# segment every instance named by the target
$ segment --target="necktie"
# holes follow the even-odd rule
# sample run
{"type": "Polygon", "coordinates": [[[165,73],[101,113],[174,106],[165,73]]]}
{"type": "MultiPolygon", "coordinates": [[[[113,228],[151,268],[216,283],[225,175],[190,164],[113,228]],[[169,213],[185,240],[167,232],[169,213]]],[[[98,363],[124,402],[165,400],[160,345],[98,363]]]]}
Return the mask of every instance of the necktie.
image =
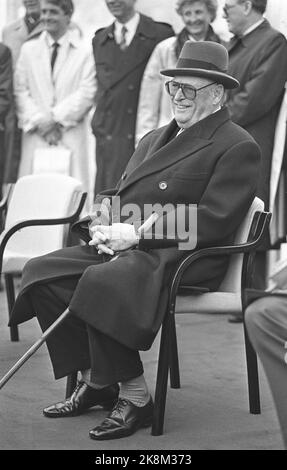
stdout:
{"type": "Polygon", "coordinates": [[[60,45],[56,42],[54,43],[53,43],[52,47],[53,49],[51,59],[51,67],[52,73],[54,68],[54,67],[58,53],[58,49],[60,45]]]}
{"type": "Polygon", "coordinates": [[[121,34],[121,39],[119,45],[121,50],[125,50],[127,47],[126,36],[127,30],[126,26],[123,25],[122,27],[121,34]]]}

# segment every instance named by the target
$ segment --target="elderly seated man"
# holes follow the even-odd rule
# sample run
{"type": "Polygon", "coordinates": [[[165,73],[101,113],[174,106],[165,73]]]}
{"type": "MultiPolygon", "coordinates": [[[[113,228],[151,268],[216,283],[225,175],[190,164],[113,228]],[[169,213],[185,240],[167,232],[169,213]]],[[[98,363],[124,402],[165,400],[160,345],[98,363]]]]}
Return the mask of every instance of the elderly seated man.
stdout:
{"type": "MultiPolygon", "coordinates": [[[[71,397],[44,409],[44,415],[50,419],[79,415],[89,408],[98,405],[110,410],[103,422],[90,431],[90,438],[97,440],[123,438],[152,423],[153,402],[144,377],[139,351],[149,349],[161,325],[166,308],[170,275],[187,250],[211,245],[232,243],[234,235],[256,194],[256,185],[260,162],[260,149],[248,133],[230,120],[228,110],[221,106],[225,90],[237,86],[238,82],[228,74],[228,55],[224,46],[213,42],[196,42],[186,41],[175,68],[162,70],[163,75],[173,77],[165,84],[174,108],[174,119],[166,126],[151,132],[143,138],[128,165],[116,189],[101,195],[109,220],[98,223],[98,211],[89,217],[91,240],[88,245],[67,248],[30,261],[24,270],[22,285],[10,323],[19,324],[36,315],[42,329],[46,330],[68,306],[70,313],[66,321],[50,336],[47,343],[56,379],[80,370],[82,377],[71,397]],[[147,219],[147,207],[166,207],[153,227],[137,231],[135,227],[147,219]],[[174,217],[178,221],[173,240],[183,242],[168,247],[157,236],[158,226],[164,229],[159,235],[170,237],[168,219],[174,217]],[[182,220],[189,230],[196,233],[196,245],[186,241],[186,230],[179,230],[182,220]],[[109,194],[115,196],[110,207],[106,200],[109,194]],[[197,206],[196,217],[190,209],[197,206]],[[129,215],[136,208],[134,220],[129,215]]],[[[186,280],[193,286],[205,286],[213,290],[218,287],[226,271],[228,259],[216,257],[203,260],[191,267],[186,280]]],[[[77,224],[82,232],[88,231],[84,221],[77,224]]]]}
{"type": "Polygon", "coordinates": [[[160,70],[166,68],[172,68],[175,66],[181,50],[184,44],[187,40],[198,41],[212,41],[220,43],[220,38],[214,31],[211,24],[216,18],[217,8],[217,0],[178,0],[176,4],[176,11],[180,16],[184,26],[177,36],[173,36],[162,41],[156,46],[146,66],[141,84],[137,113],[136,128],[136,144],[148,132],[158,127],[166,125],[172,118],[172,107],[168,96],[164,90],[164,76],[160,75],[160,70]]]}

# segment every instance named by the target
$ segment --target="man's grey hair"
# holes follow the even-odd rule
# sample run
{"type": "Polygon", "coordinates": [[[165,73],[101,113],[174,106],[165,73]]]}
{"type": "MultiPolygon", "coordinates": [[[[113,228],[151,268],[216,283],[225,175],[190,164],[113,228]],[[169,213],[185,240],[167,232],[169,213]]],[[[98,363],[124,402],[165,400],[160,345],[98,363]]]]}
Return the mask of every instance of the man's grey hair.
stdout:
{"type": "Polygon", "coordinates": [[[253,9],[260,13],[260,14],[264,14],[264,13],[266,9],[267,4],[267,0],[250,0],[252,4],[253,9]]]}
{"type": "Polygon", "coordinates": [[[176,12],[180,15],[182,15],[182,11],[183,7],[192,5],[195,3],[199,2],[205,5],[209,13],[211,18],[211,23],[215,20],[217,12],[218,4],[217,0],[177,0],[176,8],[176,12]]]}

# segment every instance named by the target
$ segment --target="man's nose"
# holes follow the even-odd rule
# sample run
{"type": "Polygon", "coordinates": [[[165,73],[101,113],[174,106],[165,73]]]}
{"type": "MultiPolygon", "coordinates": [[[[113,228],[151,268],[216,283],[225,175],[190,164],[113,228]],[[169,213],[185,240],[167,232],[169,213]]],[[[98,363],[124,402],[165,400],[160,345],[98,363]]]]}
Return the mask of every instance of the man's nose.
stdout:
{"type": "Polygon", "coordinates": [[[181,100],[185,98],[181,87],[179,87],[175,95],[174,94],[174,99],[177,100],[181,100]]]}
{"type": "Polygon", "coordinates": [[[193,14],[190,14],[187,20],[188,23],[194,23],[197,19],[197,15],[193,14]]]}
{"type": "Polygon", "coordinates": [[[51,16],[51,14],[49,12],[45,11],[46,12],[42,12],[41,15],[41,19],[44,20],[48,20],[51,16]]]}

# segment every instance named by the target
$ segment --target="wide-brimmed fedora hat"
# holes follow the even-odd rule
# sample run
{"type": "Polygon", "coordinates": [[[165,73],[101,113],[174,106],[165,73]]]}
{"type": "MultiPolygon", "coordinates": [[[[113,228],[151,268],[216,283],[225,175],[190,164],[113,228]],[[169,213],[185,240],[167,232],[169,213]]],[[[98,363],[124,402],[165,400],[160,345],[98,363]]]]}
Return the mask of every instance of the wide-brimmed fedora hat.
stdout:
{"type": "Polygon", "coordinates": [[[201,42],[186,41],[181,52],[175,68],[171,69],[166,69],[159,71],[162,75],[174,77],[175,76],[193,76],[207,78],[215,81],[224,85],[225,88],[230,89],[238,87],[240,82],[228,74],[228,69],[229,61],[227,49],[221,44],[209,41],[199,41],[201,42]]]}

